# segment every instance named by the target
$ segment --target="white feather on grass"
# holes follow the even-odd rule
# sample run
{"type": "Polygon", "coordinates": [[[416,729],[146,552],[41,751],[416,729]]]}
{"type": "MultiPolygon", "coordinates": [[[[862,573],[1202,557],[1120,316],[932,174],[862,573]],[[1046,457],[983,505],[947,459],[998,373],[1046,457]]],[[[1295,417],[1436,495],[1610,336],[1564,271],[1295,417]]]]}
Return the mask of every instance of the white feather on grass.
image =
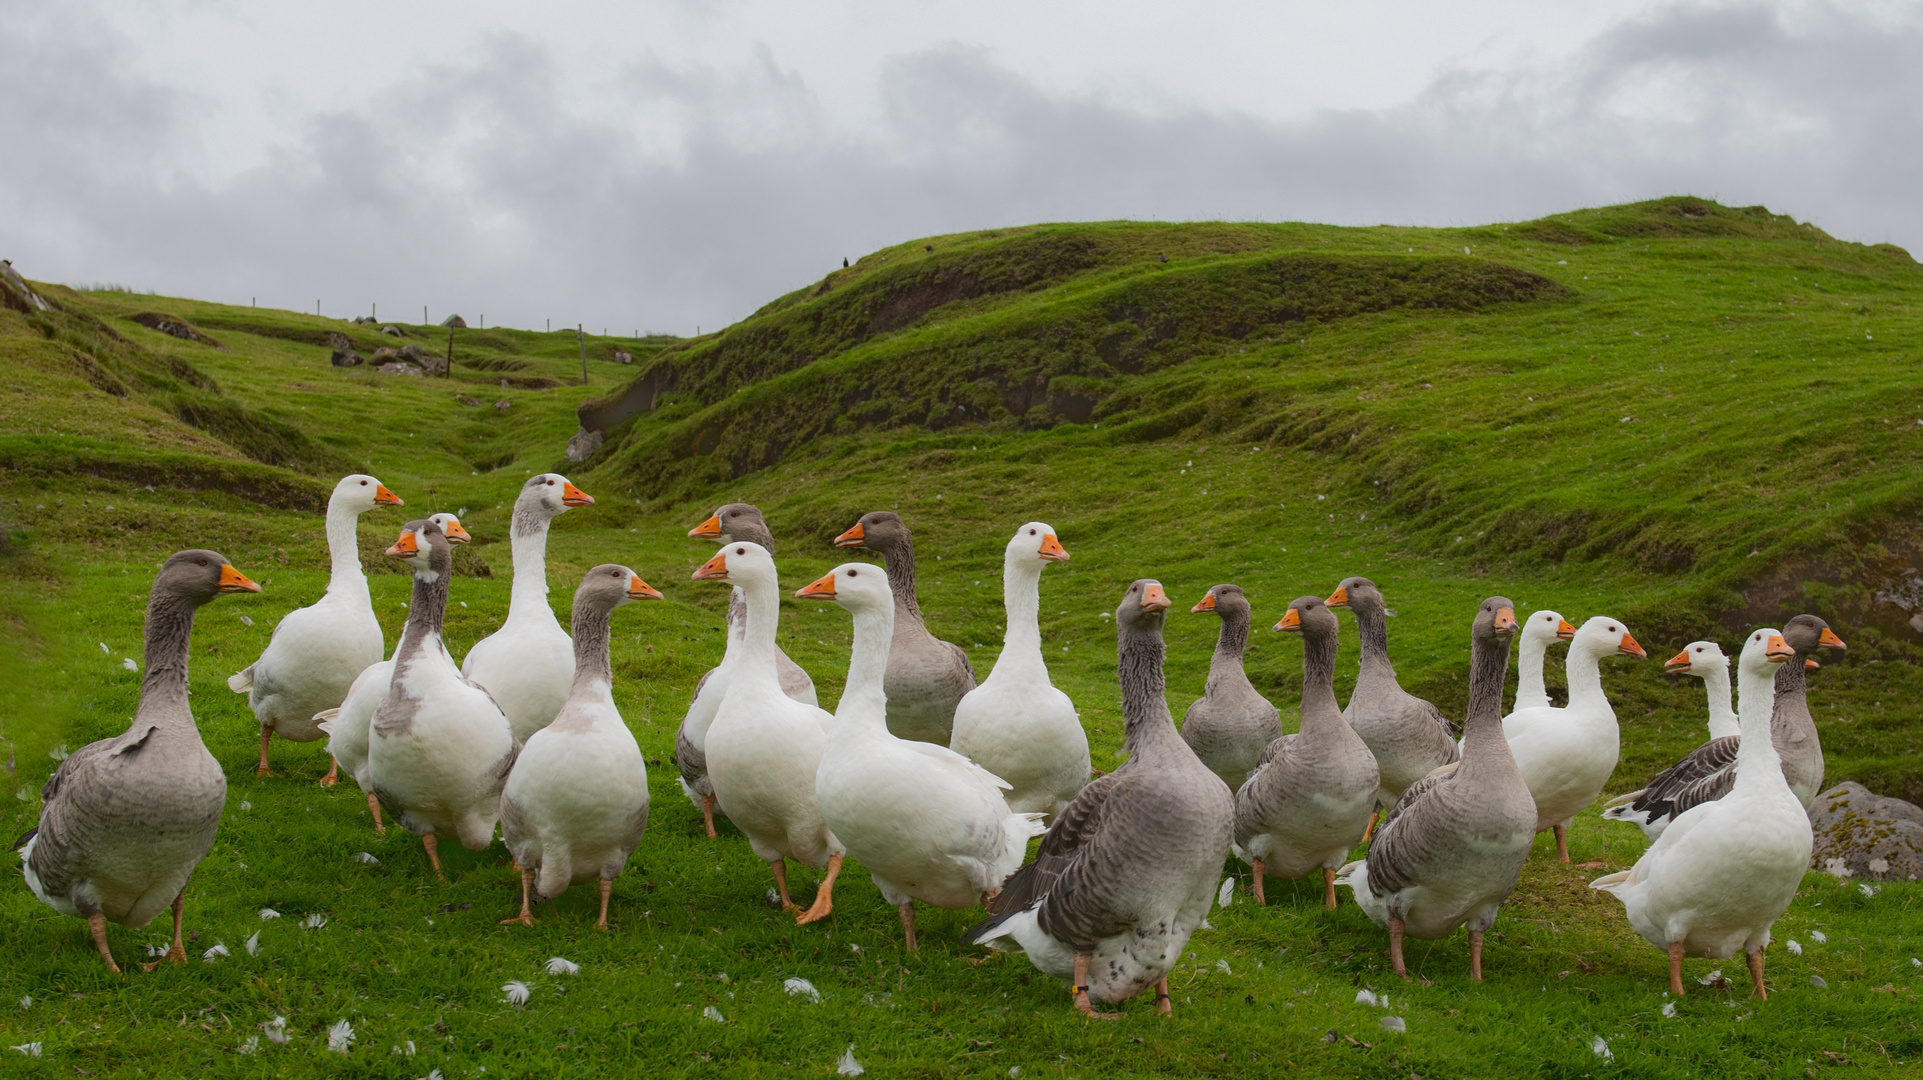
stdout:
{"type": "Polygon", "coordinates": [[[1676,1004],[1672,1001],[1670,1002],[1665,1002],[1661,1009],[1661,1013],[1664,1017],[1673,1018],[1676,1014],[1676,1004]]]}
{"type": "Polygon", "coordinates": [[[557,956],[549,959],[545,965],[545,972],[550,975],[566,975],[570,976],[577,975],[580,970],[579,965],[564,958],[557,956]]]}
{"type": "Polygon", "coordinates": [[[1789,939],[1786,943],[1787,950],[1793,955],[1801,956],[1803,952],[1802,945],[1793,939],[1789,939]]]}
{"type": "Polygon", "coordinates": [[[261,1026],[269,1041],[277,1045],[283,1045],[287,1043],[290,1037],[285,1032],[286,1020],[284,1016],[277,1015],[270,1021],[264,1022],[261,1026]]]}
{"type": "Polygon", "coordinates": [[[523,1005],[529,1000],[530,994],[529,987],[523,982],[519,980],[511,980],[501,986],[501,991],[509,1004],[517,1006],[523,1005]]]}
{"type": "Polygon", "coordinates": [[[358,862],[368,865],[379,865],[379,859],[375,856],[368,852],[362,851],[354,854],[353,859],[358,862]]]}
{"type": "Polygon", "coordinates": [[[122,667],[129,672],[139,672],[139,664],[131,658],[123,658],[122,667]]]}
{"type": "Polygon", "coordinates": [[[856,1059],[853,1052],[854,1047],[851,1043],[838,1060],[836,1071],[837,1075],[851,1077],[863,1075],[866,1070],[856,1059]]]}
{"type": "Polygon", "coordinates": [[[259,952],[259,941],[260,933],[257,931],[245,940],[244,946],[249,956],[256,956],[259,952]]]}
{"type": "Polygon", "coordinates": [[[217,941],[215,945],[204,951],[203,956],[203,963],[214,963],[220,958],[229,956],[230,952],[223,942],[217,941]]]}
{"type": "Polygon", "coordinates": [[[281,916],[279,912],[271,908],[262,908],[259,912],[259,918],[263,921],[280,918],[281,916]]]}
{"type": "Polygon", "coordinates": [[[726,1023],[725,1019],[722,1013],[718,1009],[711,1005],[704,1007],[703,1014],[704,1018],[717,1023],[726,1023]]]}
{"type": "Polygon", "coordinates": [[[1379,1025],[1382,1029],[1399,1034],[1406,1033],[1406,1023],[1403,1018],[1396,1016],[1384,1016],[1379,1021],[1379,1025]]]}
{"type": "Polygon", "coordinates": [[[347,1054],[356,1038],[355,1032],[348,1020],[342,1019],[329,1027],[327,1034],[327,1047],[329,1051],[347,1054]]]}
{"type": "Polygon", "coordinates": [[[1591,1045],[1592,1052],[1605,1060],[1613,1060],[1613,1054],[1604,1038],[1599,1035],[1593,1038],[1591,1045]]]}
{"type": "Polygon", "coordinates": [[[817,988],[808,980],[798,977],[790,977],[784,980],[783,986],[786,993],[790,996],[802,996],[812,1003],[820,1003],[820,994],[817,988]]]}
{"type": "Polygon", "coordinates": [[[9,1047],[13,1050],[31,1058],[40,1058],[42,1054],[42,1043],[37,1041],[9,1047]]]}
{"type": "Polygon", "coordinates": [[[1231,876],[1224,879],[1218,891],[1217,900],[1217,906],[1223,908],[1231,906],[1235,898],[1235,878],[1231,876]]]}
{"type": "Polygon", "coordinates": [[[237,1047],[237,1053],[244,1055],[251,1055],[258,1052],[260,1043],[260,1035],[250,1035],[246,1040],[237,1047]]]}
{"type": "Polygon", "coordinates": [[[317,912],[308,915],[300,924],[302,928],[311,929],[323,928],[327,925],[328,919],[325,914],[317,912]]]}
{"type": "Polygon", "coordinates": [[[1821,930],[1812,930],[1810,936],[1812,940],[1819,944],[1825,943],[1827,939],[1826,935],[1821,930]]]}

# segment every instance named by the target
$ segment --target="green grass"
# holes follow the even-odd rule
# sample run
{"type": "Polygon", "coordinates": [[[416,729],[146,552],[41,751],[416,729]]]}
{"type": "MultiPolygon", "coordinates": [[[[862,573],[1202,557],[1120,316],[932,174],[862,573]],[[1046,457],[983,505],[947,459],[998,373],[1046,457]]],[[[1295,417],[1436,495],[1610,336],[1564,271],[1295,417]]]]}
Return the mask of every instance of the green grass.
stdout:
{"type": "MultiPolygon", "coordinates": [[[[762,902],[769,876],[732,830],[709,842],[666,765],[654,764],[651,832],[615,890],[613,934],[595,934],[589,892],[538,906],[536,929],[498,927],[517,895],[503,849],[451,855],[449,885],[435,884],[411,835],[374,835],[358,790],[318,788],[322,749],[276,743],[277,778],[253,778],[254,720],[223,679],[256,656],[278,618],[325,587],[323,454],[354,460],[409,501],[363,520],[364,553],[411,515],[453,509],[474,534],[448,623],[456,654],[496,626],[508,602],[507,501],[528,472],[560,467],[599,501],[557,520],[548,558],[558,612],[588,566],[624,561],[668,596],[616,616],[616,697],[652,762],[665,761],[695,679],[720,655],[722,590],[687,578],[709,551],[683,535],[722,500],[757,501],[777,530],[784,577],[797,585],[843,560],[827,541],[867,509],[898,508],[920,540],[922,597],[932,625],[987,670],[1000,640],[999,552],[1017,523],[1050,521],[1074,557],[1043,577],[1043,634],[1055,679],[1080,706],[1099,768],[1113,765],[1121,742],[1109,612],[1129,579],[1155,575],[1184,604],[1220,580],[1242,583],[1264,619],[1356,572],[1376,579],[1397,611],[1390,644],[1405,682],[1460,715],[1472,605],[1484,595],[1626,620],[1655,662],[1610,661],[1604,678],[1623,724],[1623,791],[1702,738],[1701,687],[1665,681],[1658,662],[1689,639],[1813,609],[1852,645],[1811,681],[1832,777],[1919,797],[1917,635],[1876,590],[1916,559],[1921,272],[1899,252],[1842,243],[1769,213],[1669,200],[1473,230],[1347,229],[1307,225],[1051,225],[920,241],[877,253],[721,332],[685,342],[590,338],[587,388],[573,332],[461,331],[454,378],[419,380],[327,366],[326,332],[344,331],[364,354],[392,339],[314,316],[119,293],[45,290],[68,310],[41,323],[0,311],[0,518],[13,554],[0,559],[0,730],[15,763],[0,827],[29,828],[53,751],[119,731],[133,711],[142,603],[155,564],[180,546],[215,546],[265,587],[206,607],[194,635],[193,709],[232,782],[223,832],[188,893],[191,964],[151,975],[107,976],[77,920],[54,915],[19,885],[0,892],[0,1045],[42,1041],[38,1062],[5,1053],[10,1075],[323,1075],[601,1075],[647,1068],[683,1075],[828,1075],[847,1044],[874,1076],[1317,1075],[1754,1075],[1851,1065],[1871,1075],[1923,1057],[1913,996],[1923,975],[1923,886],[1891,884],[1874,896],[1814,873],[1777,931],[1806,950],[1770,949],[1772,1001],[1752,1006],[1739,963],[1663,1017],[1664,962],[1585,881],[1635,859],[1640,835],[1586,815],[1571,838],[1581,869],[1556,868],[1539,848],[1487,951],[1488,982],[1471,986],[1461,937],[1411,951],[1423,981],[1404,987],[1388,974],[1384,938],[1351,904],[1323,913],[1311,888],[1272,883],[1270,909],[1219,909],[1176,975],[1176,1017],[1089,1025],[1025,962],[954,945],[975,914],[924,912],[921,953],[903,954],[894,915],[855,866],[827,923],[799,929],[762,902]],[[599,457],[570,470],[559,452],[578,421],[625,401],[653,407],[617,420],[599,457]],[[132,321],[146,311],[185,319],[228,351],[163,335],[132,321]],[[291,1044],[235,1053],[273,1015],[287,1016],[291,1044]],[[325,1026],[347,1017],[360,1036],[345,1062],[325,1052],[325,1026]],[[1388,1034],[1357,988],[1386,992],[1409,1033],[1388,1034]],[[509,978],[534,987],[526,1008],[500,1002],[509,978]],[[786,996],[786,977],[811,979],[819,1005],[786,996]],[[583,965],[572,980],[541,973],[555,954],[583,965]],[[631,349],[634,369],[596,358],[631,349]]],[[[847,662],[847,617],[788,600],[781,639],[833,703],[847,662]]],[[[1170,701],[1177,714],[1201,690],[1215,621],[1174,614],[1168,627],[1170,701]]],[[[1265,633],[1250,651],[1251,677],[1293,717],[1300,645],[1265,633]]],[[[371,587],[391,644],[408,579],[378,572],[371,587]]],[[[166,933],[110,930],[121,961],[166,933]]],[[[408,340],[439,351],[447,331],[408,326],[408,340]]],[[[1353,675],[1353,632],[1346,632],[1339,693],[1353,675]]]]}

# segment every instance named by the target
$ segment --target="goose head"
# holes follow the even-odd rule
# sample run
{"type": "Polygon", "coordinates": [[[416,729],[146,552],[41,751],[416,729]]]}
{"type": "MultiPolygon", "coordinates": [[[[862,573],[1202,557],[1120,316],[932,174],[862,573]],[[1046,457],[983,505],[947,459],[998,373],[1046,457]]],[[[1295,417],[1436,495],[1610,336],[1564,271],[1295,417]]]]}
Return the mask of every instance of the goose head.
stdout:
{"type": "Polygon", "coordinates": [[[706,520],[689,531],[688,535],[693,538],[710,539],[724,544],[739,540],[756,544],[771,553],[774,545],[771,533],[760,510],[755,505],[744,503],[732,503],[721,506],[706,520]]]}
{"type": "Polygon", "coordinates": [[[1337,588],[1325,601],[1325,605],[1332,609],[1348,609],[1359,614],[1372,611],[1388,613],[1383,597],[1376,585],[1371,580],[1361,577],[1350,577],[1340,582],[1337,588]]]}
{"type": "Polygon", "coordinates": [[[1806,657],[1819,649],[1847,649],[1846,645],[1829,627],[1825,621],[1814,615],[1804,614],[1793,617],[1782,628],[1781,635],[1786,644],[1797,653],[1806,657]]]}
{"type": "Polygon", "coordinates": [[[1795,652],[1785,641],[1782,631],[1774,628],[1757,628],[1750,633],[1738,658],[1739,670],[1748,675],[1758,675],[1768,678],[1773,677],[1773,667],[1794,658],[1795,652]]]}
{"type": "Polygon", "coordinates": [[[329,507],[343,506],[358,514],[371,510],[378,506],[401,506],[404,502],[375,478],[364,474],[351,474],[338,481],[330,497],[329,507]]]}
{"type": "Polygon", "coordinates": [[[1191,613],[1210,613],[1223,614],[1238,611],[1246,615],[1250,611],[1250,606],[1243,591],[1240,586],[1225,583],[1212,587],[1197,604],[1192,607],[1191,613]]]}
{"type": "Polygon", "coordinates": [[[1672,674],[1687,674],[1703,679],[1717,670],[1728,671],[1728,658],[1716,642],[1703,640],[1691,643],[1665,663],[1665,672],[1672,674]]]}
{"type": "Polygon", "coordinates": [[[440,527],[447,540],[452,544],[465,544],[470,542],[471,536],[461,524],[455,515],[448,513],[439,513],[430,516],[427,520],[440,527]]]}
{"type": "Polygon", "coordinates": [[[153,587],[155,595],[167,595],[181,598],[197,606],[203,604],[224,593],[245,592],[261,592],[260,587],[231,565],[225,557],[214,551],[202,549],[190,549],[178,552],[167,559],[156,576],[153,587]]]}
{"type": "Polygon", "coordinates": [[[883,570],[870,563],[848,563],[840,566],[796,592],[796,598],[830,600],[855,614],[879,611],[893,612],[893,594],[883,570]]]}
{"type": "Polygon", "coordinates": [[[1274,627],[1276,631],[1301,634],[1306,638],[1320,639],[1338,633],[1338,618],[1322,598],[1314,596],[1304,596],[1296,599],[1274,627]]]}
{"type": "Polygon", "coordinates": [[[610,611],[632,601],[645,599],[660,600],[663,595],[651,587],[629,568],[618,564],[602,564],[591,569],[576,590],[573,603],[577,615],[584,610],[610,611]]]}
{"type": "Polygon", "coordinates": [[[875,511],[864,515],[851,527],[834,538],[834,546],[838,548],[862,547],[885,552],[896,549],[912,541],[910,532],[899,516],[891,511],[875,511]]]}
{"type": "Polygon", "coordinates": [[[730,541],[713,557],[693,572],[692,579],[700,581],[719,581],[741,586],[760,584],[774,587],[778,581],[774,559],[767,549],[752,541],[730,541]]]}
{"type": "Polygon", "coordinates": [[[1580,651],[1599,658],[1611,655],[1623,655],[1645,660],[1647,653],[1635,640],[1621,621],[1607,616],[1595,616],[1586,621],[1573,637],[1570,646],[1572,653],[1580,651]]]}
{"type": "Polygon", "coordinates": [[[528,478],[516,499],[514,514],[514,527],[516,532],[523,532],[530,527],[539,527],[572,507],[593,505],[594,499],[574,486],[567,478],[557,473],[544,473],[528,478]]]}
{"type": "Polygon", "coordinates": [[[1472,638],[1488,641],[1496,641],[1518,634],[1522,628],[1515,614],[1513,601],[1503,596],[1493,596],[1485,599],[1479,607],[1476,618],[1472,626],[1472,638]]]}
{"type": "Polygon", "coordinates": [[[1154,579],[1138,579],[1128,587],[1115,613],[1115,619],[1119,633],[1160,633],[1164,620],[1164,614],[1171,604],[1160,582],[1154,579]]]}
{"type": "Polygon", "coordinates": [[[1545,646],[1559,640],[1567,643],[1575,636],[1576,628],[1555,611],[1541,610],[1532,613],[1522,624],[1520,640],[1530,643],[1540,643],[1545,646]]]}
{"type": "Polygon", "coordinates": [[[1062,547],[1051,525],[1041,522],[1029,522],[1019,528],[1005,549],[1005,564],[1012,566],[1021,565],[1039,568],[1043,563],[1069,561],[1069,553],[1062,547]]]}
{"type": "Polygon", "coordinates": [[[445,532],[431,519],[423,519],[406,523],[395,543],[384,552],[406,563],[424,580],[431,582],[451,567],[451,547],[445,532]]]}

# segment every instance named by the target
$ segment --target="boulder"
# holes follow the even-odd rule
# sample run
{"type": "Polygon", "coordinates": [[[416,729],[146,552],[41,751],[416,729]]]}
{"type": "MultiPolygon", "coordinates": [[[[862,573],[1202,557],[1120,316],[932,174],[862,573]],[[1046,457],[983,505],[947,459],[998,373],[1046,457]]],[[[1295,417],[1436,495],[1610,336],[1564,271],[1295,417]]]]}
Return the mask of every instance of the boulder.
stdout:
{"type": "Polygon", "coordinates": [[[494,403],[493,408],[500,412],[505,413],[511,406],[511,402],[504,399],[494,403]]]}
{"type": "Polygon", "coordinates": [[[10,260],[0,260],[0,305],[25,313],[54,310],[54,306],[32,290],[14,269],[10,260]]]}
{"type": "Polygon", "coordinates": [[[1923,808],[1900,799],[1880,797],[1856,782],[1847,782],[1818,795],[1808,811],[1814,836],[1812,866],[1839,877],[1905,881],[1923,880],[1923,808]]]}
{"type": "Polygon", "coordinates": [[[218,348],[219,343],[179,316],[156,312],[141,312],[127,317],[133,322],[181,340],[202,344],[218,348]]]}
{"type": "Polygon", "coordinates": [[[566,448],[566,459],[573,463],[579,463],[587,460],[603,445],[604,433],[598,430],[591,432],[583,428],[569,439],[566,448]]]}
{"type": "Polygon", "coordinates": [[[336,348],[332,353],[330,361],[333,366],[340,367],[348,367],[359,366],[366,362],[365,358],[361,356],[350,348],[336,348]]]}
{"type": "Polygon", "coordinates": [[[383,334],[396,337],[400,337],[404,336],[404,332],[397,326],[390,324],[381,326],[379,332],[383,334]]]}
{"type": "Polygon", "coordinates": [[[401,359],[419,366],[427,374],[445,374],[447,370],[446,358],[435,354],[415,344],[408,344],[401,347],[398,354],[401,359]]]}
{"type": "Polygon", "coordinates": [[[377,366],[375,370],[389,374],[419,377],[423,375],[423,371],[414,365],[399,361],[390,361],[377,366]]]}
{"type": "Polygon", "coordinates": [[[400,354],[392,347],[383,346],[376,349],[373,354],[373,359],[377,361],[385,360],[395,358],[400,354]]]}
{"type": "Polygon", "coordinates": [[[338,331],[329,331],[326,336],[329,347],[335,350],[349,350],[353,347],[351,339],[345,334],[338,331]]]}
{"type": "Polygon", "coordinates": [[[633,364],[633,358],[629,351],[621,349],[615,349],[612,355],[614,362],[622,364],[633,364]]]}
{"type": "Polygon", "coordinates": [[[452,314],[444,319],[440,325],[444,327],[457,328],[467,328],[467,324],[459,314],[452,314]]]}

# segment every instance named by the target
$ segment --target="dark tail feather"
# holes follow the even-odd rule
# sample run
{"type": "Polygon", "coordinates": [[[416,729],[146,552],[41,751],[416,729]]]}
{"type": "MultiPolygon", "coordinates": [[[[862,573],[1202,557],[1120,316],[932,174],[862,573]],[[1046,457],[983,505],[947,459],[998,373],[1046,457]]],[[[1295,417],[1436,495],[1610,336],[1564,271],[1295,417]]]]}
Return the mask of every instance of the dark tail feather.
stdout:
{"type": "Polygon", "coordinates": [[[21,849],[38,834],[38,826],[36,825],[13,842],[11,849],[17,851],[21,849]]]}

